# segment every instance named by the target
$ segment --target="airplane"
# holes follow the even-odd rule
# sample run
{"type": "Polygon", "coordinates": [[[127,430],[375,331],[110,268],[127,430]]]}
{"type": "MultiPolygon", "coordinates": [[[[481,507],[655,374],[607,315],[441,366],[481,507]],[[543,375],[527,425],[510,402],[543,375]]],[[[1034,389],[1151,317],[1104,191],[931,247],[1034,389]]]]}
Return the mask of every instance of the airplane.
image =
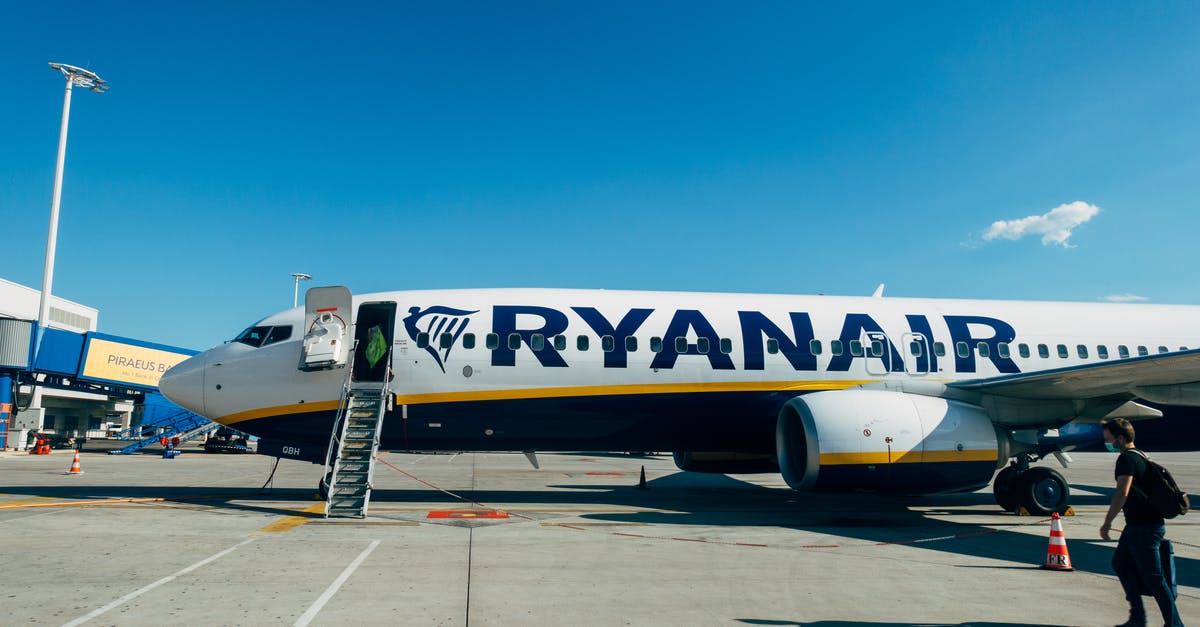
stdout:
{"type": "Polygon", "coordinates": [[[1072,442],[1038,437],[1067,425],[1159,417],[1163,413],[1137,401],[1200,407],[1200,306],[901,298],[874,296],[811,296],[524,288],[396,291],[353,295],[344,286],[310,288],[304,305],[265,317],[229,341],[178,364],[161,378],[160,391],[178,405],[260,439],[259,453],[323,463],[347,377],[367,376],[368,368],[388,367],[388,407],[378,445],[392,451],[521,452],[554,451],[671,451],[681,470],[724,473],[777,472],[795,490],[879,491],[924,494],[973,491],[992,483],[996,502],[1010,512],[1022,506],[1034,514],[1066,511],[1071,491],[1061,472],[1035,462],[1054,454],[1065,468],[1072,442]]]}

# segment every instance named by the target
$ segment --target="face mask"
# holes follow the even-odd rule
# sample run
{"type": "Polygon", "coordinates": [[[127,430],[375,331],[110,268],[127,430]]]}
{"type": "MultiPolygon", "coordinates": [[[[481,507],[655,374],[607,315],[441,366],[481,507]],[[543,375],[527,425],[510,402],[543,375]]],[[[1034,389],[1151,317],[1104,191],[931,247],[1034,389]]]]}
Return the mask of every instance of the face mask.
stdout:
{"type": "Polygon", "coordinates": [[[1115,445],[1116,444],[1105,442],[1105,448],[1110,452],[1116,453],[1120,452],[1120,448],[1115,445]]]}

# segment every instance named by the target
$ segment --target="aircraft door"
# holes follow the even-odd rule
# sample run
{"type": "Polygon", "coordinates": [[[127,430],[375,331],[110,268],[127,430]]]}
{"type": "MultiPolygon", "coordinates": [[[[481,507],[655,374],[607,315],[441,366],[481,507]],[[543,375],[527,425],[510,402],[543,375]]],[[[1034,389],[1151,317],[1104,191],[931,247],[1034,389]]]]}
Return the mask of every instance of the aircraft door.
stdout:
{"type": "Polygon", "coordinates": [[[901,349],[906,373],[914,375],[921,375],[928,374],[931,357],[931,346],[927,337],[920,333],[905,333],[902,337],[902,345],[901,349]]]}
{"type": "Polygon", "coordinates": [[[349,354],[348,345],[352,336],[352,302],[350,290],[343,286],[311,288],[306,292],[305,301],[304,335],[298,369],[305,371],[324,370],[345,367],[349,354]]]}
{"type": "Polygon", "coordinates": [[[887,335],[879,332],[865,332],[862,340],[867,373],[873,375],[885,375],[890,373],[892,368],[892,352],[887,335]]]}
{"type": "Polygon", "coordinates": [[[372,302],[360,304],[355,322],[355,351],[352,377],[354,381],[365,382],[384,382],[388,372],[388,365],[391,359],[395,317],[397,306],[396,302],[372,302]]]}

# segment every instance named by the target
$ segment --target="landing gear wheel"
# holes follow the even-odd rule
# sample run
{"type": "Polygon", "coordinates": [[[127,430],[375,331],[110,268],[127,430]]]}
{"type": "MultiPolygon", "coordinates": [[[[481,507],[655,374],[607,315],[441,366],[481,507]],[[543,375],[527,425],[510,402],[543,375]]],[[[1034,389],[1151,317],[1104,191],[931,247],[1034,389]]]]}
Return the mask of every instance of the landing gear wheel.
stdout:
{"type": "Polygon", "coordinates": [[[1019,484],[1020,474],[1015,466],[1008,466],[998,473],[993,482],[994,497],[997,504],[1006,512],[1012,512],[1016,511],[1020,499],[1017,493],[1017,488],[1019,484]]]}
{"type": "Polygon", "coordinates": [[[318,494],[322,500],[327,500],[329,493],[329,483],[331,479],[332,472],[331,472],[324,475],[318,483],[317,490],[318,494]]]}
{"type": "Polygon", "coordinates": [[[1015,486],[1015,492],[1019,495],[1021,504],[1032,514],[1044,516],[1054,512],[1065,513],[1069,506],[1070,496],[1069,485],[1061,474],[1051,468],[1040,466],[1031,468],[1016,479],[1015,486]]]}

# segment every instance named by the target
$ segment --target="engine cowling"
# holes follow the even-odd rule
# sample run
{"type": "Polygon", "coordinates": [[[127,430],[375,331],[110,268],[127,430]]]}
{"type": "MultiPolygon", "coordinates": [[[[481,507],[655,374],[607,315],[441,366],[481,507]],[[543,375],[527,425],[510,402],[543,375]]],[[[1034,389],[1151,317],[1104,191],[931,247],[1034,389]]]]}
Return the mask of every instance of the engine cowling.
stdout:
{"type": "Polygon", "coordinates": [[[673,453],[674,464],[680,469],[685,471],[705,473],[734,474],[770,473],[779,472],[779,468],[771,455],[728,452],[697,452],[683,451],[673,453]]]}
{"type": "Polygon", "coordinates": [[[982,408],[969,404],[940,398],[890,391],[864,390],[819,391],[790,400],[781,410],[777,418],[776,443],[778,465],[785,481],[795,490],[850,489],[922,493],[970,491],[987,485],[999,464],[998,439],[995,427],[982,408]]]}

